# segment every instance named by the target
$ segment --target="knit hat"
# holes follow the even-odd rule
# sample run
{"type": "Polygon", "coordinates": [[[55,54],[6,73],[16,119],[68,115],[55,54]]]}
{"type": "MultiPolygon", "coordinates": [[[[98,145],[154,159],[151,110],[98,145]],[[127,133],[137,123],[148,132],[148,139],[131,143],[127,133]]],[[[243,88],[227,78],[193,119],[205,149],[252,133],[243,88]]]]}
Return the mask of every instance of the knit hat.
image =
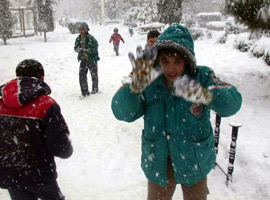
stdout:
{"type": "Polygon", "coordinates": [[[81,22],[78,24],[78,28],[79,30],[82,29],[86,31],[89,31],[90,30],[88,24],[85,22],[81,22]]]}
{"type": "Polygon", "coordinates": [[[188,68],[190,73],[192,74],[196,73],[196,60],[194,50],[194,45],[192,37],[188,29],[185,27],[179,24],[174,24],[170,26],[159,36],[159,37],[157,41],[156,41],[154,45],[159,49],[157,50],[166,49],[173,49],[177,51],[186,59],[188,68]]]}
{"type": "Polygon", "coordinates": [[[18,64],[16,68],[16,76],[19,77],[35,77],[39,79],[44,76],[44,70],[42,64],[36,60],[32,59],[25,59],[18,64]]]}

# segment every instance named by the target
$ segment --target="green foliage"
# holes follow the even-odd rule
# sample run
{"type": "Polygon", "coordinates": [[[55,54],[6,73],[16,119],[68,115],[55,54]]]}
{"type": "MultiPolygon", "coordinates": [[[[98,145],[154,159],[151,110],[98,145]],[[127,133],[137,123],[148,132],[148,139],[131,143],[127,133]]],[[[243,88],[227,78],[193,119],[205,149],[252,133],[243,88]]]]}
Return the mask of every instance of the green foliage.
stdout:
{"type": "Polygon", "coordinates": [[[225,7],[225,12],[228,14],[233,15],[236,19],[239,22],[244,24],[250,28],[251,30],[255,30],[260,29],[265,30],[270,29],[270,0],[226,0],[225,7]]]}

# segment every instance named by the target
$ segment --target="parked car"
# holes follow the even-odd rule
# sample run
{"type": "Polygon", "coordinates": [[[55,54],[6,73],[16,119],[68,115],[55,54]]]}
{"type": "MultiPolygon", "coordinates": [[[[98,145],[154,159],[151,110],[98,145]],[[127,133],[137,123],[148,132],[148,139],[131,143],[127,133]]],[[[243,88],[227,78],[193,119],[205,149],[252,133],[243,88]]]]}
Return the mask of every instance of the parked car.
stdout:
{"type": "Polygon", "coordinates": [[[67,26],[70,32],[73,34],[79,33],[78,26],[81,22],[75,19],[70,19],[68,23],[68,26],[67,26]]]}

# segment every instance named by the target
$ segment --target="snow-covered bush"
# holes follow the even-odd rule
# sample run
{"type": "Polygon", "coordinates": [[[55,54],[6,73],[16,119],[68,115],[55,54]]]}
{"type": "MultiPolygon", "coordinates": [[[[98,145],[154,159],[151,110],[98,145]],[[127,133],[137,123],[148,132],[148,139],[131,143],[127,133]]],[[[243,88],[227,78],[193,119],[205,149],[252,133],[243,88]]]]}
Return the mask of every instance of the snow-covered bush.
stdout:
{"type": "Polygon", "coordinates": [[[225,33],[223,37],[221,38],[220,43],[226,43],[227,39],[228,36],[232,34],[236,34],[235,35],[239,34],[239,26],[235,23],[235,19],[233,17],[229,17],[226,19],[225,26],[225,33]]]}
{"type": "Polygon", "coordinates": [[[207,23],[206,26],[207,29],[212,30],[220,31],[224,30],[225,26],[225,21],[211,21],[207,23]]]}
{"type": "Polygon", "coordinates": [[[188,28],[196,27],[197,24],[196,23],[195,19],[192,15],[188,14],[184,14],[182,17],[181,22],[183,24],[188,28]]]}
{"type": "Polygon", "coordinates": [[[252,46],[252,41],[248,38],[250,38],[250,33],[246,32],[244,33],[242,33],[238,35],[235,42],[236,42],[237,47],[240,51],[245,52],[249,51],[251,44],[252,46]]]}
{"type": "Polygon", "coordinates": [[[226,35],[233,34],[239,34],[239,26],[235,23],[235,19],[232,17],[228,17],[226,20],[225,27],[225,31],[226,35]]]}
{"type": "Polygon", "coordinates": [[[270,48],[269,48],[265,55],[263,59],[264,59],[266,63],[270,66],[270,48]]]}
{"type": "Polygon", "coordinates": [[[214,12],[208,13],[205,12],[197,14],[199,24],[201,27],[205,27],[208,22],[213,21],[221,21],[221,13],[219,12],[214,12]]]}
{"type": "Polygon", "coordinates": [[[192,36],[193,40],[198,40],[196,39],[202,38],[206,36],[207,36],[207,30],[204,28],[190,28],[189,30],[192,36]]]}
{"type": "Polygon", "coordinates": [[[258,57],[262,57],[267,54],[268,51],[270,47],[270,38],[264,36],[262,37],[256,42],[251,46],[250,50],[254,56],[258,57]]]}

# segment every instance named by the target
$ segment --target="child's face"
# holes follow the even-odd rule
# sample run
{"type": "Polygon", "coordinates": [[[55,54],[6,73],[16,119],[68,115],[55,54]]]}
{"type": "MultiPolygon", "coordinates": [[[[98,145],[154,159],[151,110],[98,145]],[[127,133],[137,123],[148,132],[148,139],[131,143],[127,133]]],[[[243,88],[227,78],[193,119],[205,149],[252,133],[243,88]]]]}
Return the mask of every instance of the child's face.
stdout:
{"type": "Polygon", "coordinates": [[[173,55],[163,52],[159,57],[159,63],[161,66],[163,70],[163,73],[167,79],[167,80],[172,81],[176,80],[175,79],[183,74],[185,70],[185,60],[179,53],[175,52],[173,55]]]}
{"type": "Polygon", "coordinates": [[[85,34],[86,36],[86,31],[83,29],[79,29],[79,33],[84,36],[85,34]]]}
{"type": "Polygon", "coordinates": [[[151,46],[149,47],[153,47],[154,44],[158,38],[156,37],[150,37],[147,41],[147,43],[151,46]]]}

